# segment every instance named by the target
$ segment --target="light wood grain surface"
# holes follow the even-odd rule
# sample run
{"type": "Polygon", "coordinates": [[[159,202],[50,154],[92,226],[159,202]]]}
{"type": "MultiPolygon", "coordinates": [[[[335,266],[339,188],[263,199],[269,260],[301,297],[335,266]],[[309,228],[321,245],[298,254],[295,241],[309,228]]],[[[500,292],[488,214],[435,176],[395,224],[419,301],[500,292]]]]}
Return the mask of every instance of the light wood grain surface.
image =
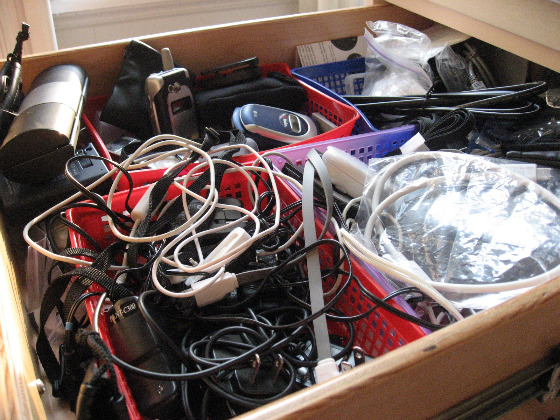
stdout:
{"type": "Polygon", "coordinates": [[[560,3],[555,0],[474,0],[470,1],[450,0],[388,0],[389,2],[417,13],[484,41],[560,73],[560,3]]]}
{"type": "MultiPolygon", "coordinates": [[[[5,240],[0,240],[0,419],[47,419],[35,380],[39,378],[30,351],[30,344],[27,333],[27,326],[24,321],[19,283],[16,278],[14,264],[24,264],[23,260],[14,261],[13,254],[7,249],[5,240]]],[[[0,237],[5,238],[4,224],[0,220],[0,237]]]]}
{"type": "MultiPolygon", "coordinates": [[[[198,73],[202,70],[248,57],[257,56],[261,63],[282,62],[295,67],[297,45],[363,34],[365,21],[383,19],[396,21],[422,29],[430,25],[432,21],[391,5],[298,15],[181,31],[139,38],[158,50],[164,47],[170,48],[174,58],[178,63],[198,73]]],[[[73,63],[82,66],[90,79],[89,96],[95,96],[110,93],[120,69],[124,50],[130,39],[125,40],[27,57],[23,60],[25,90],[40,71],[50,66],[63,63],[73,63]]]]}

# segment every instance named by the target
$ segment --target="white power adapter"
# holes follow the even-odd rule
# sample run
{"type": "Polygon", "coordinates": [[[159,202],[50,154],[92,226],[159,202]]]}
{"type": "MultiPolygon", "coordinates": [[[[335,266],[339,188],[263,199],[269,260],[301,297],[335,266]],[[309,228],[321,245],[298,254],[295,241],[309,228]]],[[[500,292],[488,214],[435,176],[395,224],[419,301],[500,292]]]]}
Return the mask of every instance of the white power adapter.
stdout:
{"type": "Polygon", "coordinates": [[[367,179],[368,165],[357,158],[336,147],[328,146],[326,151],[323,153],[322,158],[328,171],[330,178],[339,191],[347,194],[353,198],[362,196],[367,179]]]}
{"type": "MultiPolygon", "coordinates": [[[[201,307],[221,300],[229,293],[237,289],[239,286],[236,275],[231,273],[226,272],[216,280],[208,279],[201,280],[202,276],[193,276],[189,278],[192,290],[196,292],[194,296],[198,306],[201,307]]],[[[239,227],[232,230],[207,257],[202,260],[199,265],[210,263],[215,263],[207,271],[214,271],[221,264],[227,254],[234,249],[250,240],[251,236],[242,228],[239,227]]],[[[174,277],[178,278],[183,279],[179,276],[174,277]]]]}

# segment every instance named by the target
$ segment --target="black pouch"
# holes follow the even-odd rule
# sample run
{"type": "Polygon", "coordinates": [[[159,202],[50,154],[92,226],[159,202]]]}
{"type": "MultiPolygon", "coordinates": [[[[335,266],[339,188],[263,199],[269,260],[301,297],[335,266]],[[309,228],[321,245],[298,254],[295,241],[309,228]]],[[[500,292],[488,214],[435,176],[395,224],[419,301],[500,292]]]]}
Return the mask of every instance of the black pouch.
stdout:
{"type": "Polygon", "coordinates": [[[209,127],[219,130],[226,130],[231,129],[232,125],[231,119],[235,108],[252,103],[271,106],[297,112],[301,110],[307,99],[306,91],[298,81],[291,77],[278,72],[269,72],[266,76],[260,79],[212,90],[195,93],[195,105],[198,121],[200,128],[209,127]]]}
{"type": "MultiPolygon", "coordinates": [[[[101,113],[100,120],[127,131],[141,140],[145,140],[153,136],[150,119],[149,104],[145,90],[145,81],[150,74],[164,71],[160,52],[148,45],[138,40],[133,39],[126,47],[120,72],[108,101],[101,113]]],[[[191,80],[194,80],[194,75],[191,75],[191,80]]]]}

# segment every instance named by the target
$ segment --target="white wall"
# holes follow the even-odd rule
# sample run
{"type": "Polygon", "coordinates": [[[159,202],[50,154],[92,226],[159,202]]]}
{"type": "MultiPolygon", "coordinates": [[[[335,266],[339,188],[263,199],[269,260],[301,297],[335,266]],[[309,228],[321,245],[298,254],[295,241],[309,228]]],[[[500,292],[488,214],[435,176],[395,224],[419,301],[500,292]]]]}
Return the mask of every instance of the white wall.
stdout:
{"type": "MultiPolygon", "coordinates": [[[[141,1],[114,0],[110,2],[95,0],[108,7],[87,10],[62,12],[60,5],[65,0],[51,0],[53,4],[53,18],[59,48],[66,48],[165,32],[239,21],[294,14],[299,12],[299,0],[165,0],[153,1],[149,4],[141,1]]],[[[89,5],[96,3],[90,0],[89,5]]]]}
{"type": "Polygon", "coordinates": [[[51,15],[50,1],[46,0],[0,0],[0,58],[5,59],[7,54],[12,52],[16,42],[16,38],[22,26],[22,21],[30,25],[30,38],[23,45],[23,54],[26,55],[47,51],[56,50],[57,46],[51,15]]]}

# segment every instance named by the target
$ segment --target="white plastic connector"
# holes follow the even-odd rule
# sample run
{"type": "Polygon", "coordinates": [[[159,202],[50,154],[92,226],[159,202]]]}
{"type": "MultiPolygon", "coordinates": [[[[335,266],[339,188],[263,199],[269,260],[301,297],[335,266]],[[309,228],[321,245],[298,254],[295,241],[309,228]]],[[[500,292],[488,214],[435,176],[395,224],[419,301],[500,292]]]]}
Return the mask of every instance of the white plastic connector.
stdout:
{"type": "Polygon", "coordinates": [[[236,227],[219,243],[203,261],[203,263],[215,262],[218,263],[221,258],[235,248],[240,246],[249,241],[251,237],[244,229],[240,227],[236,227]]]}
{"type": "Polygon", "coordinates": [[[362,196],[367,178],[368,165],[356,157],[342,150],[332,146],[328,146],[322,157],[332,182],[338,189],[354,198],[362,196]]]}
{"type": "Polygon", "coordinates": [[[319,383],[326,381],[334,377],[339,375],[340,373],[338,366],[333,358],[328,358],[319,361],[317,366],[315,368],[315,374],[316,382],[319,383]]]}
{"type": "Polygon", "coordinates": [[[429,151],[429,149],[425,143],[425,138],[419,133],[417,133],[407,141],[400,147],[400,151],[404,154],[409,154],[414,152],[423,151],[429,151]]]}
{"type": "Polygon", "coordinates": [[[150,195],[155,185],[156,184],[151,184],[138,202],[131,213],[131,218],[135,221],[139,221],[143,220],[146,216],[148,211],[150,195]]]}
{"type": "MultiPolygon", "coordinates": [[[[200,307],[220,301],[228,294],[236,290],[239,285],[235,274],[225,272],[224,276],[215,281],[212,285],[203,290],[196,293],[195,298],[197,305],[200,307]]],[[[196,291],[207,285],[213,279],[205,279],[192,284],[191,288],[196,291]]]]}
{"type": "MultiPolygon", "coordinates": [[[[211,262],[219,263],[221,258],[233,249],[241,245],[251,239],[251,236],[242,228],[239,227],[232,230],[199,264],[199,265],[211,262]]],[[[174,275],[170,275],[169,278],[170,283],[176,284],[186,279],[179,269],[173,269],[172,272],[177,272],[180,274],[174,275]]],[[[192,285],[199,281],[202,277],[197,275],[188,277],[188,284],[192,285]]],[[[213,267],[207,271],[214,271],[218,268],[213,267]]]]}
{"type": "MultiPolygon", "coordinates": [[[[243,228],[237,227],[232,230],[200,263],[200,265],[210,263],[220,264],[220,260],[222,260],[224,256],[232,250],[242,245],[251,239],[251,237],[243,228]]],[[[189,278],[189,282],[193,284],[203,277],[199,276],[194,276],[189,278]]],[[[203,270],[211,272],[216,270],[220,267],[213,267],[203,270]]]]}
{"type": "Polygon", "coordinates": [[[536,164],[532,163],[507,163],[500,166],[527,178],[534,182],[542,181],[546,181],[550,180],[551,174],[551,168],[538,168],[536,164]]]}

